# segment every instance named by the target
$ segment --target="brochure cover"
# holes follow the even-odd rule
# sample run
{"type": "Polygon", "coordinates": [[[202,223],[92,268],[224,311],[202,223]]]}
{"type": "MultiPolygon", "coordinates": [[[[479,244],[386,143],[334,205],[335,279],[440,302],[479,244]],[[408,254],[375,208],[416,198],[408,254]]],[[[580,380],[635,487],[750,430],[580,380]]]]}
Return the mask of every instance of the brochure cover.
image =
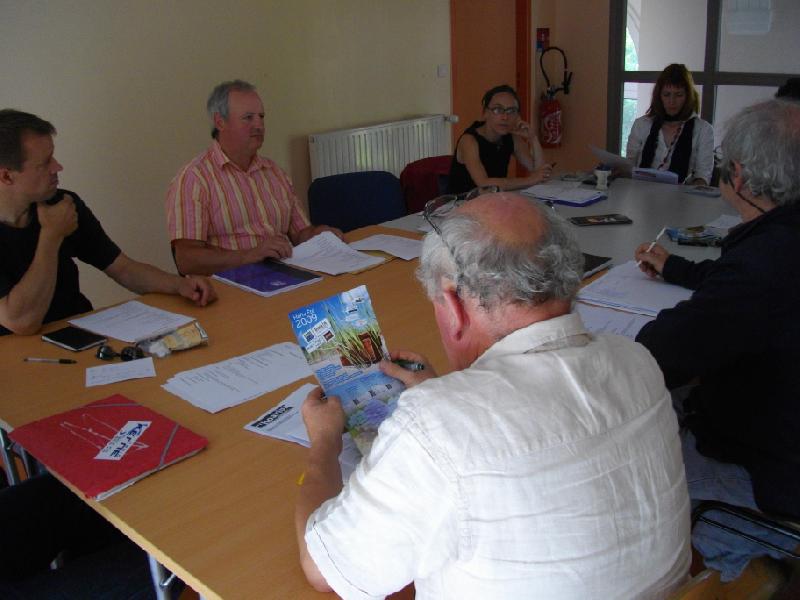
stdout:
{"type": "Polygon", "coordinates": [[[313,283],[322,279],[318,275],[271,260],[265,260],[261,262],[245,265],[215,274],[214,278],[239,288],[267,297],[283,292],[289,291],[301,286],[313,283]]]}
{"type": "Polygon", "coordinates": [[[151,474],[200,451],[208,444],[207,440],[164,416],[121,395],[117,394],[104,399],[18,427],[9,436],[32,453],[52,471],[60,475],[81,491],[86,497],[101,500],[151,474]]]}
{"type": "Polygon", "coordinates": [[[293,328],[303,352],[326,395],[339,397],[347,417],[347,428],[362,454],[367,453],[382,421],[393,412],[398,398],[404,387],[401,382],[382,373],[377,366],[380,360],[389,355],[365,285],[353,289],[298,309],[288,314],[293,328]]]}

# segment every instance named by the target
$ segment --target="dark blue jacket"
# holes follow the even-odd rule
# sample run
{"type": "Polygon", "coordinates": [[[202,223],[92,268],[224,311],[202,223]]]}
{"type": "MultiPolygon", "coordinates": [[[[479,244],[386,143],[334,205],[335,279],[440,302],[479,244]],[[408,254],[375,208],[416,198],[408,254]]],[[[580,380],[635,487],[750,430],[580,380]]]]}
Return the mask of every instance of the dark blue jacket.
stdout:
{"type": "Polygon", "coordinates": [[[662,312],[640,331],[636,339],[649,349],[661,367],[670,389],[698,378],[699,382],[685,403],[689,415],[686,424],[696,436],[698,450],[706,456],[744,466],[751,475],[756,502],[762,510],[800,517],[800,207],[779,207],[732,230],[724,241],[720,259],[696,263],[671,255],[664,266],[664,280],[695,290],[690,299],[662,312]]]}

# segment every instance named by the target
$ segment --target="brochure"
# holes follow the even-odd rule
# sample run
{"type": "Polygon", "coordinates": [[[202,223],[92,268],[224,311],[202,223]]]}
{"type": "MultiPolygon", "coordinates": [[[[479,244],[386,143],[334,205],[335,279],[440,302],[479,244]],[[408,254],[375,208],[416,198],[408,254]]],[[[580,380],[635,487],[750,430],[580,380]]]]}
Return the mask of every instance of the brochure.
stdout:
{"type": "Polygon", "coordinates": [[[400,393],[405,389],[401,382],[382,373],[377,364],[389,356],[366,286],[363,285],[293,311],[288,315],[303,353],[326,395],[339,397],[347,417],[347,428],[360,451],[367,454],[381,422],[394,411],[400,393]]]}

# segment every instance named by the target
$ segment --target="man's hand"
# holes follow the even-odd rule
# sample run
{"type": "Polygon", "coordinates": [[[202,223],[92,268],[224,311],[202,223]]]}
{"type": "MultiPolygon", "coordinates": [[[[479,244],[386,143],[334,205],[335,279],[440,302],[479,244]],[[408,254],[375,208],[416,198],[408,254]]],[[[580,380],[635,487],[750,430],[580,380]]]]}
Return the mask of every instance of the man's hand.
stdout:
{"type": "Polygon", "coordinates": [[[259,262],[266,258],[274,258],[278,259],[292,256],[292,244],[288,237],[282,234],[277,234],[263,240],[255,247],[250,250],[248,254],[248,263],[254,263],[259,262]]]}
{"type": "Polygon", "coordinates": [[[635,257],[639,262],[639,268],[645,273],[651,277],[656,277],[662,274],[664,265],[670,254],[661,246],[657,244],[648,250],[650,243],[643,243],[636,248],[635,257]]]}
{"type": "Polygon", "coordinates": [[[338,397],[325,398],[321,388],[317,387],[308,394],[302,406],[301,411],[313,450],[325,448],[329,451],[335,451],[337,457],[341,451],[341,437],[344,431],[346,420],[345,415],[338,397]]]}
{"type": "Polygon", "coordinates": [[[194,276],[186,276],[181,279],[178,289],[178,293],[185,298],[189,299],[199,306],[205,306],[218,298],[215,290],[208,279],[204,277],[194,276]]]}
{"type": "Polygon", "coordinates": [[[43,202],[37,203],[37,215],[42,231],[42,235],[51,235],[62,239],[73,233],[78,228],[78,217],[72,197],[66,193],[61,200],[53,205],[49,205],[43,202]]]}
{"type": "Polygon", "coordinates": [[[418,364],[423,367],[421,370],[413,371],[393,362],[382,360],[379,366],[382,372],[394,378],[400,380],[408,389],[426,380],[437,376],[432,366],[426,357],[420,354],[409,351],[397,351],[390,354],[392,361],[406,361],[418,364]]]}

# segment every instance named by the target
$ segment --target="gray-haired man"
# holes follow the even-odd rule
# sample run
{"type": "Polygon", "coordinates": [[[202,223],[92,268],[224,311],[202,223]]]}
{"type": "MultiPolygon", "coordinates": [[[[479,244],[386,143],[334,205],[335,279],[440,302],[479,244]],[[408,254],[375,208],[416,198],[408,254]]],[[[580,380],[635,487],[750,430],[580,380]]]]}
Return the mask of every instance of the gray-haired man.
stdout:
{"type": "Polygon", "coordinates": [[[684,579],[689,567],[689,506],[676,419],[659,368],[644,348],[621,337],[590,335],[570,308],[581,279],[582,256],[560,219],[520,196],[506,193],[481,196],[452,211],[425,239],[419,276],[429,295],[453,373],[438,378],[423,355],[402,351],[392,357],[421,361],[426,369],[413,373],[387,363],[382,368],[408,385],[393,415],[384,422],[374,445],[342,491],[338,461],[344,415],[338,402],[312,391],[302,408],[311,442],[305,482],[299,493],[296,516],[301,563],[311,584],[320,591],[332,589],[345,598],[379,598],[414,581],[418,598],[516,598],[663,597],[684,579]]]}
{"type": "Polygon", "coordinates": [[[170,184],[166,201],[167,223],[176,263],[182,273],[212,274],[244,264],[259,262],[265,258],[281,258],[292,255],[292,246],[307,240],[323,230],[330,230],[341,236],[340,230],[324,226],[313,226],[300,205],[288,176],[274,161],[257,155],[265,136],[265,113],[262,101],[252,84],[238,79],[216,85],[207,102],[207,111],[212,124],[212,146],[182,168],[170,184]]]}

